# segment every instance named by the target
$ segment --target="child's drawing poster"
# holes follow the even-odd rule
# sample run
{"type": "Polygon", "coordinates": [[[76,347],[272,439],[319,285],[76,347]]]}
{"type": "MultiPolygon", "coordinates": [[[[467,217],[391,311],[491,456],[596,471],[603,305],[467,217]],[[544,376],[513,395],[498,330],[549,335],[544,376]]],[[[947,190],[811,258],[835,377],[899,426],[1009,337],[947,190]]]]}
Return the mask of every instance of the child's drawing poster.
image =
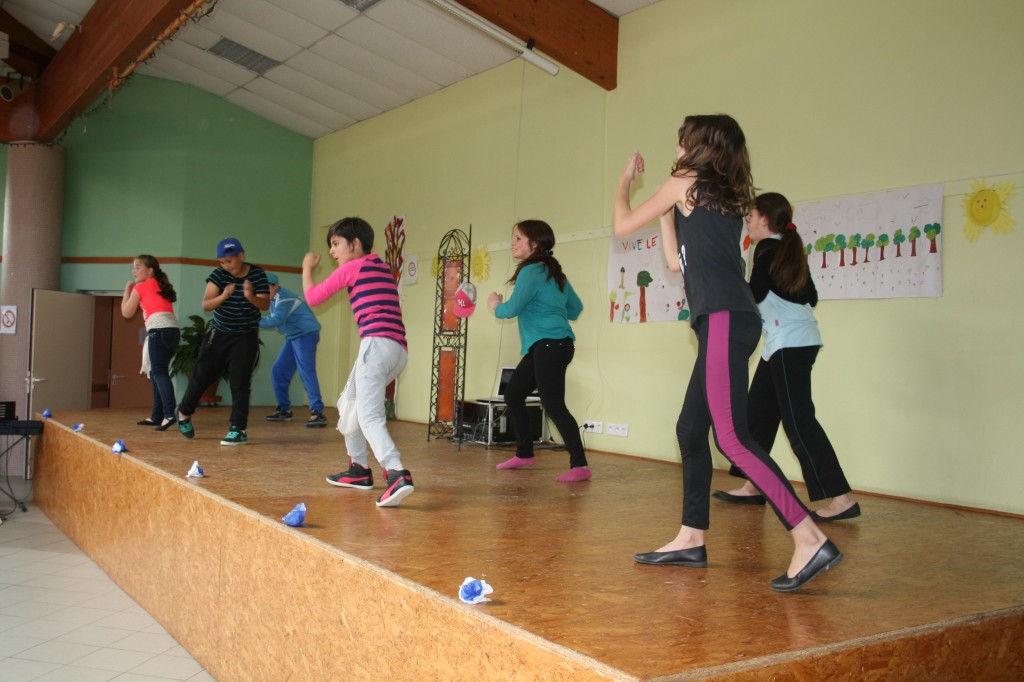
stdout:
{"type": "Polygon", "coordinates": [[[616,323],[642,323],[646,322],[689,319],[689,312],[686,303],[681,274],[668,270],[662,248],[660,228],[653,227],[643,229],[627,237],[611,237],[608,260],[608,313],[610,321],[616,323]]]}
{"type": "Polygon", "coordinates": [[[795,206],[793,221],[804,241],[810,267],[820,299],[864,299],[941,296],[941,234],[943,185],[936,184],[871,194],[841,197],[795,206]]]}

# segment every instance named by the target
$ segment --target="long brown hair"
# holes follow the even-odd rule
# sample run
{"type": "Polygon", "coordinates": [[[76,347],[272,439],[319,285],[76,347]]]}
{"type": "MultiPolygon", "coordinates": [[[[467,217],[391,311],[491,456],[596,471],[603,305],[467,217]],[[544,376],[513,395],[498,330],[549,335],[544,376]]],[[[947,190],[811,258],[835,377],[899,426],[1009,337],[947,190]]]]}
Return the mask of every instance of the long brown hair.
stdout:
{"type": "Polygon", "coordinates": [[[768,227],[773,233],[781,234],[780,244],[771,266],[770,271],[778,289],[785,293],[796,295],[804,289],[809,279],[809,268],[803,242],[792,220],[792,207],[788,199],[779,193],[770,192],[758,195],[754,201],[754,206],[761,215],[766,218],[768,227]]]}
{"type": "Polygon", "coordinates": [[[741,217],[748,213],[753,202],[754,193],[749,156],[745,142],[745,137],[738,123],[730,116],[723,114],[687,116],[678,133],[678,143],[684,150],[683,156],[678,159],[672,169],[672,174],[678,176],[694,174],[696,179],[687,192],[687,201],[694,207],[702,206],[730,216],[741,217]]]}
{"type": "Polygon", "coordinates": [[[145,267],[153,270],[153,276],[157,281],[160,287],[160,295],[169,302],[174,303],[177,299],[176,293],[166,274],[162,270],[158,261],[154,256],[146,254],[138,255],[135,260],[142,262],[145,267]]]}
{"type": "Polygon", "coordinates": [[[566,277],[558,260],[554,258],[553,253],[555,242],[555,235],[549,224],[544,221],[536,219],[522,220],[515,226],[524,238],[536,245],[533,253],[518,264],[508,283],[514,284],[521,270],[528,265],[535,263],[543,263],[547,269],[547,279],[554,279],[561,292],[565,290],[566,277]]]}

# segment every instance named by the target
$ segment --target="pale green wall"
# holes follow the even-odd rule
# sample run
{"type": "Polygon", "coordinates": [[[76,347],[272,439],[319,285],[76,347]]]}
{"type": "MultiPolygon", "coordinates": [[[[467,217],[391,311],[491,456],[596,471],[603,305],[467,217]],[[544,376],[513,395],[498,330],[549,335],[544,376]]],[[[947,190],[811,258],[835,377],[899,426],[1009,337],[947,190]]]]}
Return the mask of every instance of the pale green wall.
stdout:
{"type": "MultiPolygon", "coordinates": [[[[66,263],[62,268],[62,290],[121,290],[130,277],[131,258],[142,252],[161,258],[191,258],[215,261],[217,241],[230,235],[242,240],[248,261],[267,266],[298,266],[309,244],[312,141],[195,88],[176,82],[137,76],[115,95],[109,106],[104,103],[70,125],[61,142],[67,149],[63,257],[124,257],[124,265],[66,263]]],[[[201,300],[212,265],[168,264],[166,270],[180,297],[175,311],[183,325],[190,314],[202,314],[201,300]]],[[[284,338],[274,332],[264,332],[263,358],[253,381],[253,405],[274,405],[269,370],[284,338]]],[[[307,401],[297,378],[291,392],[296,405],[307,401]]],[[[301,290],[299,275],[283,275],[283,285],[301,290]]],[[[177,386],[179,398],[185,384],[180,379],[177,386]]],[[[222,390],[226,403],[230,403],[229,391],[222,390]]]]}
{"type": "MultiPolygon", "coordinates": [[[[410,363],[400,381],[399,416],[425,422],[428,410],[434,284],[428,266],[444,231],[473,225],[475,246],[490,245],[491,277],[477,283],[482,295],[504,288],[510,267],[507,237],[516,218],[548,219],[560,237],[556,252],[588,308],[577,325],[577,356],[569,371],[567,401],[577,418],[629,424],[630,437],[588,436],[594,449],[676,461],[674,424],[696,352],[687,324],[611,325],[605,321],[605,262],[615,182],[629,152],[639,148],[647,157],[648,175],[635,193],[638,201],[653,191],[671,163],[677,127],[687,113],[729,112],[746,130],[758,188],[785,192],[794,202],[938,182],[947,183],[943,237],[944,295],[939,299],[822,302],[818,314],[826,344],[814,376],[818,410],[855,489],[1024,514],[1016,484],[1024,478],[1014,426],[1023,405],[1018,386],[1024,364],[1015,347],[1023,329],[1017,315],[1023,278],[1015,262],[1024,229],[969,244],[963,239],[961,199],[970,178],[1002,176],[1024,186],[1024,40],[1024,5],[1015,0],[814,2],[794,0],[705,3],[665,0],[620,21],[618,88],[609,94],[565,69],[555,78],[523,63],[512,63],[314,143],[312,224],[314,242],[320,249],[325,225],[345,215],[362,215],[381,232],[386,215],[405,214],[409,232],[406,251],[420,257],[420,283],[406,288],[403,302],[410,339],[410,363]]],[[[482,305],[471,319],[467,397],[490,394],[496,366],[516,362],[519,346],[515,324],[499,324],[482,305]]],[[[336,382],[343,380],[355,349],[347,303],[331,302],[324,346],[337,355],[336,382]]],[[[792,479],[801,475],[783,437],[773,453],[792,479]]],[[[1024,216],[1024,201],[1019,196],[1010,207],[1019,222],[1024,216]]],[[[338,389],[324,376],[325,395],[338,389]]]]}

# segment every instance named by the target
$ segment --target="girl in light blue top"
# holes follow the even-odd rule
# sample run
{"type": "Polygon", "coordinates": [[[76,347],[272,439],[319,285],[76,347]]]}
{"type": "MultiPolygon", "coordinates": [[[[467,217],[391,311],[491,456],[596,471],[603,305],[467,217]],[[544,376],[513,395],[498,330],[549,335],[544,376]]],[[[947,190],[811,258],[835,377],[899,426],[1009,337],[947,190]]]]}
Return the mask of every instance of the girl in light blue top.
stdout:
{"type": "Polygon", "coordinates": [[[536,389],[546,413],[559,431],[570,455],[570,470],[555,479],[561,482],[576,482],[591,479],[591,473],[585,455],[577,421],[566,407],[564,399],[566,370],[574,355],[574,334],[568,322],[580,316],[583,305],[553,254],[555,238],[552,228],[542,220],[524,220],[515,225],[511,245],[512,257],[520,261],[508,283],[516,285],[508,301],[495,291],[488,297],[488,305],[499,319],[518,318],[522,358],[507,386],[504,397],[516,436],[516,456],[497,465],[497,469],[514,469],[532,466],[534,462],[533,445],[525,403],[526,397],[536,389]]]}
{"type": "MultiPolygon", "coordinates": [[[[813,310],[818,301],[817,292],[810,274],[802,240],[792,220],[792,208],[787,198],[777,193],[765,193],[757,196],[746,223],[750,237],[757,242],[749,284],[760,311],[764,333],[764,349],[749,389],[747,404],[749,432],[763,449],[770,454],[781,423],[800,464],[810,499],[814,501],[831,498],[829,504],[810,513],[817,523],[853,519],[861,513],[830,440],[816,417],[811,388],[811,371],[822,342],[813,310]]],[[[722,501],[740,504],[765,504],[765,499],[749,480],[741,487],[732,491],[716,491],[713,496],[722,501]]],[[[737,477],[746,475],[734,465],[729,472],[737,477]]]]}

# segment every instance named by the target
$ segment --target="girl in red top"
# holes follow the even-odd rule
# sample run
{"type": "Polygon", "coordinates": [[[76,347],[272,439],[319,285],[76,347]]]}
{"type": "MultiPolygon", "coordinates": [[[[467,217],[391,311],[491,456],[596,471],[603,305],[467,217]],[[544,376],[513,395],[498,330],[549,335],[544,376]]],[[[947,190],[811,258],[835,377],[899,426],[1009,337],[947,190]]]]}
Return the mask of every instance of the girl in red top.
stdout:
{"type": "Polygon", "coordinates": [[[180,340],[180,329],[173,311],[173,304],[176,300],[176,292],[154,256],[143,254],[134,259],[132,268],[133,280],[126,284],[121,305],[122,315],[127,319],[132,317],[141,306],[148,335],[144,344],[141,374],[148,374],[153,388],[153,405],[150,417],[139,421],[139,425],[156,426],[156,430],[164,431],[176,422],[175,416],[176,402],[173,386],[168,371],[171,358],[180,340]]]}

